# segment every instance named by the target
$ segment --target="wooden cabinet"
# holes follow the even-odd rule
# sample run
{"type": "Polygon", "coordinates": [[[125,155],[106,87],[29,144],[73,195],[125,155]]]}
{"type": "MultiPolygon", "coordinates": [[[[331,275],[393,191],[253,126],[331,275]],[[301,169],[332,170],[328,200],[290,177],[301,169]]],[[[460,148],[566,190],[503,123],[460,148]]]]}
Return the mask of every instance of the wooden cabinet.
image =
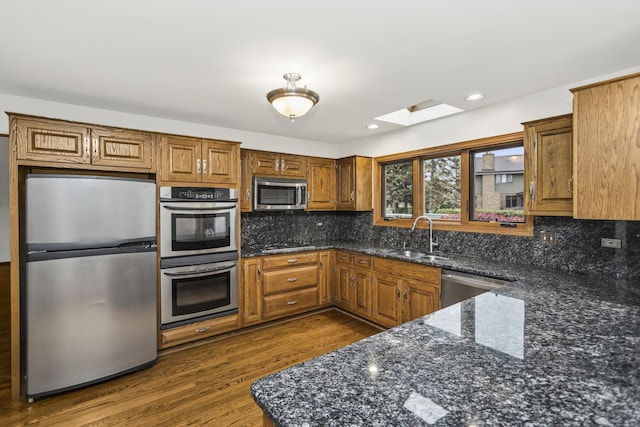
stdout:
{"type": "Polygon", "coordinates": [[[574,217],[580,219],[640,220],[640,73],[574,89],[573,90],[573,137],[574,217]]]}
{"type": "Polygon", "coordinates": [[[240,311],[242,315],[242,325],[247,326],[258,323],[262,320],[262,283],[261,279],[262,259],[259,257],[243,258],[242,261],[241,295],[242,297],[240,311]]]}
{"type": "Polygon", "coordinates": [[[336,165],[335,160],[330,159],[310,157],[306,159],[307,171],[307,193],[308,197],[307,204],[307,210],[331,210],[335,209],[336,193],[336,165]]]}
{"type": "Polygon", "coordinates": [[[10,115],[11,126],[16,138],[16,156],[18,160],[50,162],[57,163],[61,167],[68,167],[71,163],[86,168],[99,167],[103,169],[128,170],[151,172],[156,168],[153,161],[154,139],[151,133],[125,129],[103,127],[35,117],[10,115]]]}
{"type": "Polygon", "coordinates": [[[239,199],[239,203],[241,212],[251,212],[253,209],[252,191],[253,193],[252,179],[251,156],[251,152],[247,150],[240,150],[241,188],[239,199]]]}
{"type": "Polygon", "coordinates": [[[336,206],[336,210],[367,211],[372,210],[372,158],[357,156],[350,157],[336,160],[336,189],[337,195],[336,206]]]}
{"type": "Polygon", "coordinates": [[[371,257],[364,255],[354,254],[336,250],[335,257],[334,300],[335,304],[347,310],[366,318],[371,318],[371,257]]]}
{"type": "Polygon", "coordinates": [[[238,329],[239,325],[239,316],[236,314],[226,316],[202,321],[166,330],[160,332],[160,348],[166,348],[204,338],[217,335],[238,329]]]}
{"type": "Polygon", "coordinates": [[[270,152],[252,151],[252,174],[258,176],[268,176],[294,178],[305,178],[305,156],[290,155],[270,152]]]}
{"type": "Polygon", "coordinates": [[[331,304],[331,288],[332,272],[331,251],[327,250],[318,252],[319,261],[318,284],[318,291],[319,305],[327,305],[331,304]]]}
{"type": "Polygon", "coordinates": [[[206,183],[230,186],[237,186],[239,178],[240,162],[239,144],[235,142],[208,140],[176,136],[163,135],[161,139],[162,162],[161,175],[163,181],[172,182],[206,183]]]}
{"type": "Polygon", "coordinates": [[[524,123],[525,176],[525,211],[527,215],[569,216],[573,215],[572,176],[572,137],[573,133],[572,114],[524,123]]]}
{"type": "Polygon", "coordinates": [[[375,257],[373,257],[373,281],[372,320],[383,325],[390,327],[415,319],[438,310],[440,306],[440,268],[375,257]]]}

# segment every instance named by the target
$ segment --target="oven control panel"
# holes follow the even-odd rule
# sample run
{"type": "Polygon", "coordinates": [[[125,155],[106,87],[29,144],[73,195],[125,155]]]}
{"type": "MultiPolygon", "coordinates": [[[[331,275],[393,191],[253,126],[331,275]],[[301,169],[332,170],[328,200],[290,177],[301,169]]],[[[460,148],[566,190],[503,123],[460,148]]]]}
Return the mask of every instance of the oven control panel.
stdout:
{"type": "Polygon", "coordinates": [[[160,197],[162,201],[174,200],[191,200],[214,201],[236,201],[238,197],[237,189],[233,188],[196,187],[160,187],[160,197]]]}

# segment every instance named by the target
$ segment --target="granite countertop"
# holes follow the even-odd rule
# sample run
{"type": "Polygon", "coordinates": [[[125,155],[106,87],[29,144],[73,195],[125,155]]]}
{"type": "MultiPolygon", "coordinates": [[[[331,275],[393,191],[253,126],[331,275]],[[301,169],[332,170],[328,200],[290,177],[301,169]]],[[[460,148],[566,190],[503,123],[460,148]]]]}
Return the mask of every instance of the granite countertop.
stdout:
{"type": "MultiPolygon", "coordinates": [[[[250,390],[257,403],[278,426],[471,426],[504,425],[544,426],[552,425],[575,426],[593,425],[640,426],[640,284],[630,280],[580,275],[522,265],[512,265],[471,257],[448,255],[451,259],[427,264],[513,280],[509,285],[449,307],[256,381],[250,390]]],[[[403,258],[389,255],[389,250],[358,244],[335,242],[314,246],[315,249],[339,248],[372,255],[403,258]]],[[[242,257],[265,254],[249,250],[242,257]]]]}

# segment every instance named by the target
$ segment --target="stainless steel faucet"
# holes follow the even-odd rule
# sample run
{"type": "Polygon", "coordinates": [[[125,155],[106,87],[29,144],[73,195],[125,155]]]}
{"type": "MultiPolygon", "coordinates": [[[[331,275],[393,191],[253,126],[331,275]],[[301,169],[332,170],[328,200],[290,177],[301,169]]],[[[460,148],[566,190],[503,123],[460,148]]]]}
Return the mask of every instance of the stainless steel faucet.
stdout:
{"type": "Polygon", "coordinates": [[[429,224],[429,253],[433,253],[433,248],[434,246],[438,246],[438,242],[436,240],[434,243],[433,234],[433,224],[432,220],[429,216],[425,215],[421,215],[416,218],[413,223],[411,230],[412,233],[415,229],[419,220],[424,219],[428,220],[429,224]]]}

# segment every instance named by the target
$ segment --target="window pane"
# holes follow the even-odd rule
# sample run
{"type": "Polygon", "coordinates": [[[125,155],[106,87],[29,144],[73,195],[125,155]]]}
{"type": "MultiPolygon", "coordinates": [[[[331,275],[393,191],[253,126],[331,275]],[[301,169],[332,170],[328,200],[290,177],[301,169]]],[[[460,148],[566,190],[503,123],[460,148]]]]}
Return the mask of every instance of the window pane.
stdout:
{"type": "Polygon", "coordinates": [[[403,163],[388,164],[383,166],[384,182],[384,217],[392,217],[409,218],[413,217],[413,168],[412,161],[402,162],[403,163]]]}
{"type": "Polygon", "coordinates": [[[473,185],[473,204],[470,215],[470,220],[490,222],[525,222],[524,207],[524,150],[522,144],[510,148],[494,149],[485,149],[473,153],[474,174],[473,185]]]}
{"type": "Polygon", "coordinates": [[[461,194],[461,159],[460,155],[429,159],[423,160],[424,180],[424,211],[434,219],[451,220],[460,220],[461,194]]]}

